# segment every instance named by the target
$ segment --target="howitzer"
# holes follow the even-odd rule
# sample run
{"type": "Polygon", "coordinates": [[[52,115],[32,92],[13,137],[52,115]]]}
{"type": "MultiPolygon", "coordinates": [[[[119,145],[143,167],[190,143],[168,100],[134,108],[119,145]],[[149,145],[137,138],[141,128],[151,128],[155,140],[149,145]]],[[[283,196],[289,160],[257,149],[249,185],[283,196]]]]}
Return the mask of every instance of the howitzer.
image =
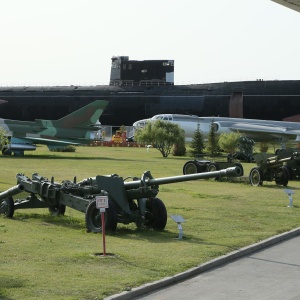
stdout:
{"type": "Polygon", "coordinates": [[[107,196],[109,206],[106,210],[105,217],[105,228],[108,230],[115,230],[118,223],[128,224],[134,222],[139,226],[147,226],[157,230],[163,230],[167,222],[167,212],[164,204],[160,199],[156,197],[159,191],[159,185],[209,178],[219,176],[236,177],[242,175],[240,168],[234,167],[218,171],[169,177],[154,179],[149,171],[145,172],[140,179],[133,177],[131,181],[127,181],[129,178],[124,179],[115,174],[104,176],[99,175],[95,177],[85,179],[77,183],[75,177],[73,181],[65,181],[57,184],[52,176],[51,180],[34,173],[31,180],[23,174],[17,174],[18,189],[15,187],[0,194],[0,202],[1,200],[0,212],[8,217],[13,217],[15,209],[28,208],[38,208],[47,207],[52,214],[64,214],[66,206],[85,213],[86,228],[88,232],[102,232],[102,226],[101,214],[96,204],[97,200],[97,196],[107,196]],[[12,196],[26,191],[29,195],[24,199],[13,200],[12,196]]]}
{"type": "MultiPolygon", "coordinates": [[[[189,174],[201,173],[206,172],[211,172],[228,168],[233,167],[239,168],[240,170],[239,169],[240,176],[243,176],[244,172],[243,167],[240,163],[237,163],[225,161],[220,161],[214,162],[207,160],[201,160],[195,159],[189,161],[184,164],[183,169],[183,173],[184,175],[189,174]]],[[[218,175],[215,179],[219,179],[218,175]]]]}
{"type": "Polygon", "coordinates": [[[282,155],[284,154],[274,156],[270,154],[264,153],[259,153],[254,155],[254,158],[257,164],[257,167],[251,169],[249,176],[249,180],[251,185],[255,186],[262,185],[263,181],[271,181],[275,180],[276,184],[286,186],[291,178],[292,180],[292,170],[289,166],[289,162],[294,160],[300,153],[300,152],[290,152],[289,155],[282,155]]]}
{"type": "Polygon", "coordinates": [[[277,150],[276,153],[277,155],[280,159],[289,158],[285,163],[286,166],[289,172],[290,178],[290,180],[292,180],[300,176],[300,154],[299,149],[293,150],[295,149],[280,149],[282,150],[277,150]]]}

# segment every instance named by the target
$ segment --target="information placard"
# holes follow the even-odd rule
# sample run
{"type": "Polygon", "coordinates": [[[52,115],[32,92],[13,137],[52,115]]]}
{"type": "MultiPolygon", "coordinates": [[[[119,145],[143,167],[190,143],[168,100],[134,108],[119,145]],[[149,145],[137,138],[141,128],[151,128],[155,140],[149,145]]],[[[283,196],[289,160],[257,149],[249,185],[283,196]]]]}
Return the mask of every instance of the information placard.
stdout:
{"type": "Polygon", "coordinates": [[[105,208],[103,209],[108,208],[109,208],[108,199],[108,197],[106,196],[96,196],[96,208],[100,209],[105,208]]]}

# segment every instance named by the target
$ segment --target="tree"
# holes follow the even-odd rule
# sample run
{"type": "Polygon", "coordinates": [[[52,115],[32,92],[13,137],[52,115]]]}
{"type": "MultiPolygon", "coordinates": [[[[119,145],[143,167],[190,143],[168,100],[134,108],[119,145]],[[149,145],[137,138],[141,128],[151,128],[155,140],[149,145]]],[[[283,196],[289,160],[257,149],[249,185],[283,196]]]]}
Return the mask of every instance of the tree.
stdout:
{"type": "Polygon", "coordinates": [[[4,147],[7,143],[8,145],[8,140],[6,136],[6,131],[2,128],[0,128],[0,148],[2,151],[3,153],[4,149],[4,147]]]}
{"type": "Polygon", "coordinates": [[[268,148],[268,143],[266,142],[260,142],[259,147],[260,152],[267,152],[269,147],[268,148]]]}
{"type": "Polygon", "coordinates": [[[218,141],[218,137],[216,133],[216,128],[214,124],[214,120],[212,120],[212,122],[210,126],[210,130],[208,136],[208,144],[206,148],[208,152],[210,157],[212,157],[216,156],[219,152],[218,141]]]}
{"type": "Polygon", "coordinates": [[[222,133],[219,138],[219,145],[224,151],[228,153],[233,154],[237,151],[238,145],[239,143],[240,133],[236,132],[232,132],[228,133],[222,133]]]}
{"type": "Polygon", "coordinates": [[[198,154],[202,154],[205,148],[204,142],[203,133],[200,129],[200,123],[198,122],[196,131],[194,133],[191,144],[190,146],[192,150],[190,151],[193,156],[197,155],[198,154]]]}
{"type": "Polygon", "coordinates": [[[175,143],[174,146],[172,153],[173,156],[184,156],[186,153],[185,140],[184,138],[180,141],[175,143]]]}
{"type": "Polygon", "coordinates": [[[143,129],[138,129],[135,133],[135,138],[138,142],[155,146],[155,148],[161,152],[163,157],[168,157],[174,144],[181,143],[184,141],[184,130],[176,124],[167,121],[157,120],[152,122],[148,122],[143,129]]]}

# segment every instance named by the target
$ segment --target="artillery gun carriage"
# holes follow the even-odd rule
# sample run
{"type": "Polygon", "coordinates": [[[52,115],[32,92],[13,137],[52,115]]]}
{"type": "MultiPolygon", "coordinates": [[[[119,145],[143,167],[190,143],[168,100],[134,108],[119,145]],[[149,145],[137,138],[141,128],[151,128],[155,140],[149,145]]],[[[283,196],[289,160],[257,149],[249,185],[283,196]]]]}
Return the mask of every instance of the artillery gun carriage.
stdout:
{"type": "Polygon", "coordinates": [[[254,155],[254,158],[257,164],[257,167],[252,168],[249,175],[249,181],[252,186],[258,186],[263,184],[263,181],[274,181],[278,185],[287,186],[289,180],[293,180],[293,172],[290,166],[291,162],[297,158],[300,154],[300,152],[291,152],[287,155],[279,154],[281,155],[276,155],[268,154],[263,152],[254,155]]]}
{"type": "Polygon", "coordinates": [[[289,172],[290,178],[290,180],[293,180],[300,177],[300,154],[299,149],[281,149],[276,152],[276,153],[280,160],[281,159],[289,157],[292,157],[292,159],[288,160],[285,164],[287,167],[289,172]]]}
{"type": "Polygon", "coordinates": [[[23,174],[16,174],[17,186],[0,193],[0,212],[7,217],[12,218],[16,209],[33,208],[48,208],[51,213],[57,215],[64,215],[66,206],[85,213],[85,219],[87,232],[102,232],[102,223],[101,214],[96,204],[97,196],[107,196],[109,206],[106,210],[105,215],[105,229],[114,231],[119,223],[128,224],[134,222],[138,226],[145,226],[150,227],[156,230],[163,230],[167,222],[167,211],[165,205],[160,199],[156,197],[159,191],[159,185],[202,179],[219,176],[234,177],[241,176],[240,168],[232,167],[223,170],[198,174],[183,175],[153,179],[150,171],[146,171],[141,178],[133,177],[131,181],[127,181],[129,178],[124,179],[116,174],[104,176],[100,175],[91,178],[87,178],[77,183],[75,177],[73,181],[66,180],[61,183],[55,182],[53,176],[50,181],[45,177],[41,176],[37,173],[33,174],[31,179],[23,174]],[[23,199],[13,199],[13,196],[26,192],[27,196],[23,199]]]}
{"type": "MultiPolygon", "coordinates": [[[[239,163],[224,161],[220,161],[216,162],[208,160],[203,160],[195,159],[186,162],[183,167],[183,173],[184,175],[188,174],[192,174],[208,172],[212,172],[221,170],[226,169],[232,167],[238,168],[240,176],[243,176],[244,173],[243,166],[239,163]]],[[[216,175],[215,179],[219,179],[221,177],[216,175]]]]}

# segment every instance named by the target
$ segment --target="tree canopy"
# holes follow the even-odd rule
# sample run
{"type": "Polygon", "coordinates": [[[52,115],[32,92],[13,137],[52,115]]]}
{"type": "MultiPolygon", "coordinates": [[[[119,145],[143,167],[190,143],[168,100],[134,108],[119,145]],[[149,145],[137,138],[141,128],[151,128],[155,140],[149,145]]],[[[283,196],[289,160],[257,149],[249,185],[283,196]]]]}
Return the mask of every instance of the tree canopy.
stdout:
{"type": "Polygon", "coordinates": [[[213,119],[210,126],[210,130],[208,136],[208,143],[206,148],[208,153],[210,157],[214,157],[219,154],[218,137],[216,132],[216,128],[214,122],[214,120],[213,119]]]}
{"type": "Polygon", "coordinates": [[[219,140],[219,146],[226,152],[233,154],[235,153],[238,147],[239,139],[241,136],[241,134],[237,132],[231,132],[229,133],[224,133],[220,135],[219,140]]]}
{"type": "Polygon", "coordinates": [[[194,133],[190,147],[191,149],[190,153],[194,156],[198,154],[203,154],[204,149],[205,149],[203,133],[200,129],[200,123],[198,122],[196,131],[194,133]]]}
{"type": "Polygon", "coordinates": [[[147,122],[143,129],[138,129],[135,133],[135,139],[141,143],[153,145],[156,149],[160,151],[163,157],[168,157],[172,149],[173,145],[184,142],[185,137],[184,130],[178,125],[167,121],[157,120],[152,122],[147,122]]]}
{"type": "Polygon", "coordinates": [[[3,149],[4,145],[6,145],[8,142],[8,140],[6,136],[6,131],[2,128],[0,128],[0,149],[4,150],[3,149]]]}

